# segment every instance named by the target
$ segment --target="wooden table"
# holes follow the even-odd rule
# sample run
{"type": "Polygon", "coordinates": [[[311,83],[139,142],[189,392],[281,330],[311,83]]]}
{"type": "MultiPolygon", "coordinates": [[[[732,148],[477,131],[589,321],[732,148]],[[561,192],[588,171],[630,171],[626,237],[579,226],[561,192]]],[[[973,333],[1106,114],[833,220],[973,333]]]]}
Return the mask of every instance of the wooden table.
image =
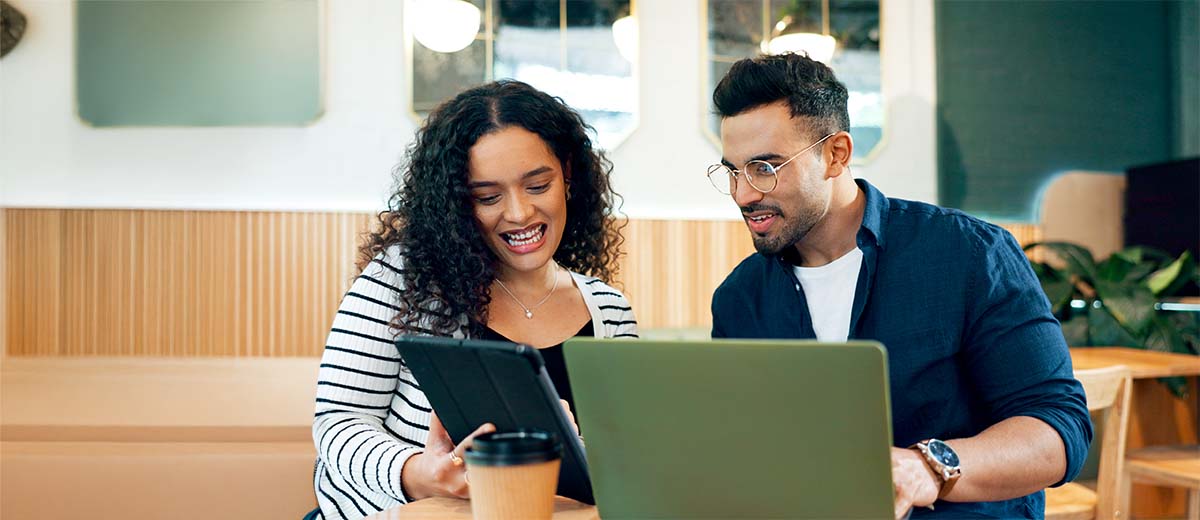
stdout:
{"type": "MultiPolygon", "coordinates": [[[[1121,347],[1088,347],[1070,349],[1075,370],[1120,365],[1129,367],[1135,380],[1129,432],[1129,449],[1151,445],[1176,444],[1193,444],[1197,442],[1196,419],[1196,381],[1191,381],[1189,402],[1178,400],[1153,379],[1161,377],[1176,376],[1200,376],[1200,356],[1161,353],[1121,347]]],[[[469,501],[449,498],[431,498],[371,515],[369,520],[468,520],[472,519],[469,501]]],[[[1178,490],[1134,485],[1134,514],[1140,517],[1158,517],[1172,514],[1182,517],[1186,494],[1178,490]]],[[[559,520],[599,520],[597,508],[557,496],[554,519],[559,520]]]]}
{"type": "MultiPolygon", "coordinates": [[[[472,520],[470,501],[460,499],[436,497],[416,501],[410,504],[393,508],[368,516],[366,520],[472,520]]],[[[553,518],[557,520],[600,520],[596,508],[561,496],[555,498],[555,512],[553,518]]]]}
{"type": "MultiPolygon", "coordinates": [[[[1197,444],[1198,390],[1195,376],[1200,376],[1200,356],[1156,352],[1122,347],[1078,347],[1070,349],[1074,369],[1088,369],[1125,364],[1131,371],[1133,380],[1132,406],[1130,411],[1127,450],[1152,446],[1197,444]],[[1173,376],[1189,377],[1187,399],[1178,399],[1154,379],[1173,376]]],[[[1137,518],[1155,518],[1167,516],[1182,517],[1186,509],[1187,494],[1185,490],[1134,484],[1131,511],[1137,518]]]]}
{"type": "Polygon", "coordinates": [[[1088,369],[1119,365],[1125,365],[1131,370],[1133,379],[1143,379],[1176,376],[1200,376],[1200,356],[1158,352],[1122,347],[1078,347],[1070,349],[1072,361],[1075,369],[1088,369]]]}

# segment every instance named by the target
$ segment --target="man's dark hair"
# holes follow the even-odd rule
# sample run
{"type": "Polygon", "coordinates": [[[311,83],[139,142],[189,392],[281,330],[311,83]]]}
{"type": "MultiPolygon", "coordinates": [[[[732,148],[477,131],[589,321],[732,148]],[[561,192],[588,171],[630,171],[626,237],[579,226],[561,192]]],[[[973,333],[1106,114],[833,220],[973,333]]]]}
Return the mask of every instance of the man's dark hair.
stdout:
{"type": "Polygon", "coordinates": [[[785,53],[778,55],[762,55],[737,61],[717,86],[713,94],[713,101],[721,118],[732,117],[749,110],[780,101],[787,102],[792,117],[806,116],[814,119],[822,135],[850,129],[847,105],[848,95],[847,90],[828,66],[800,54],[785,53]]]}

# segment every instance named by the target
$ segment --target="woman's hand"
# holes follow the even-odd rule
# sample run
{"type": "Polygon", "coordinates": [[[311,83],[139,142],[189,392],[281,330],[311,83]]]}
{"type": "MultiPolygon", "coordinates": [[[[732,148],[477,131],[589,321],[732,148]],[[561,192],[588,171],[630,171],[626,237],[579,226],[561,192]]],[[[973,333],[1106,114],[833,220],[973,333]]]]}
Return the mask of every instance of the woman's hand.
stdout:
{"type": "Polygon", "coordinates": [[[467,437],[459,445],[455,446],[437,416],[431,412],[430,428],[424,452],[409,459],[402,469],[402,485],[409,498],[418,499],[434,496],[445,496],[461,498],[469,498],[469,488],[463,455],[475,437],[482,434],[494,432],[496,427],[490,422],[481,426],[467,437]]]}
{"type": "Polygon", "coordinates": [[[567,400],[560,399],[560,403],[564,410],[568,419],[578,437],[580,431],[574,415],[571,409],[570,405],[567,400]]]}

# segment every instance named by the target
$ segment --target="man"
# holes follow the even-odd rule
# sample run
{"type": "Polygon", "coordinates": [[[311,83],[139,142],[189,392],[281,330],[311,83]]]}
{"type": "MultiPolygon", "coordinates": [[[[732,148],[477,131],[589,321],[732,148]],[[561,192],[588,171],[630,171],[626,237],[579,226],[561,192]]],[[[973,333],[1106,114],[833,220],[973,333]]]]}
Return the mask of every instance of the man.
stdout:
{"type": "Polygon", "coordinates": [[[714,102],[721,117],[722,163],[710,168],[710,180],[740,207],[758,253],[747,258],[728,276],[713,296],[713,337],[750,338],[814,338],[824,341],[873,338],[888,349],[894,441],[891,453],[897,518],[913,509],[913,518],[1043,518],[1044,488],[1073,479],[1084,461],[1093,432],[1082,389],[1075,378],[1061,329],[1020,247],[1008,232],[963,213],[923,203],[887,198],[866,181],[853,179],[849,168],[853,149],[847,110],[847,91],[827,66],[802,56],[787,54],[738,61],[715,89],[714,102]]]}

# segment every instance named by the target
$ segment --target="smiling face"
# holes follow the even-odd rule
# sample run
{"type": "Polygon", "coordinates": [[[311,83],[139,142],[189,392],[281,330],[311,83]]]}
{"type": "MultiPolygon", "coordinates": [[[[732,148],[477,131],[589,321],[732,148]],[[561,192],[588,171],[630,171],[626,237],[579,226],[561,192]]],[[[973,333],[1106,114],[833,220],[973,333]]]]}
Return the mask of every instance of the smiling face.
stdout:
{"type": "Polygon", "coordinates": [[[561,241],[567,218],[565,175],[561,163],[547,144],[536,134],[518,126],[504,128],[481,137],[468,151],[468,179],[476,224],[487,245],[499,261],[498,274],[502,279],[516,272],[531,272],[543,268],[551,260],[561,241]]]}
{"type": "MultiPolygon", "coordinates": [[[[757,251],[766,254],[776,254],[801,241],[828,214],[832,195],[832,179],[828,177],[823,151],[825,143],[820,143],[777,170],[777,186],[767,194],[755,190],[739,173],[736,188],[731,194],[742,212],[757,251]]],[[[748,110],[722,120],[721,135],[725,165],[739,170],[750,160],[763,160],[777,167],[793,155],[811,145],[824,135],[814,131],[802,131],[804,118],[793,118],[787,105],[783,101],[748,110]]]]}

